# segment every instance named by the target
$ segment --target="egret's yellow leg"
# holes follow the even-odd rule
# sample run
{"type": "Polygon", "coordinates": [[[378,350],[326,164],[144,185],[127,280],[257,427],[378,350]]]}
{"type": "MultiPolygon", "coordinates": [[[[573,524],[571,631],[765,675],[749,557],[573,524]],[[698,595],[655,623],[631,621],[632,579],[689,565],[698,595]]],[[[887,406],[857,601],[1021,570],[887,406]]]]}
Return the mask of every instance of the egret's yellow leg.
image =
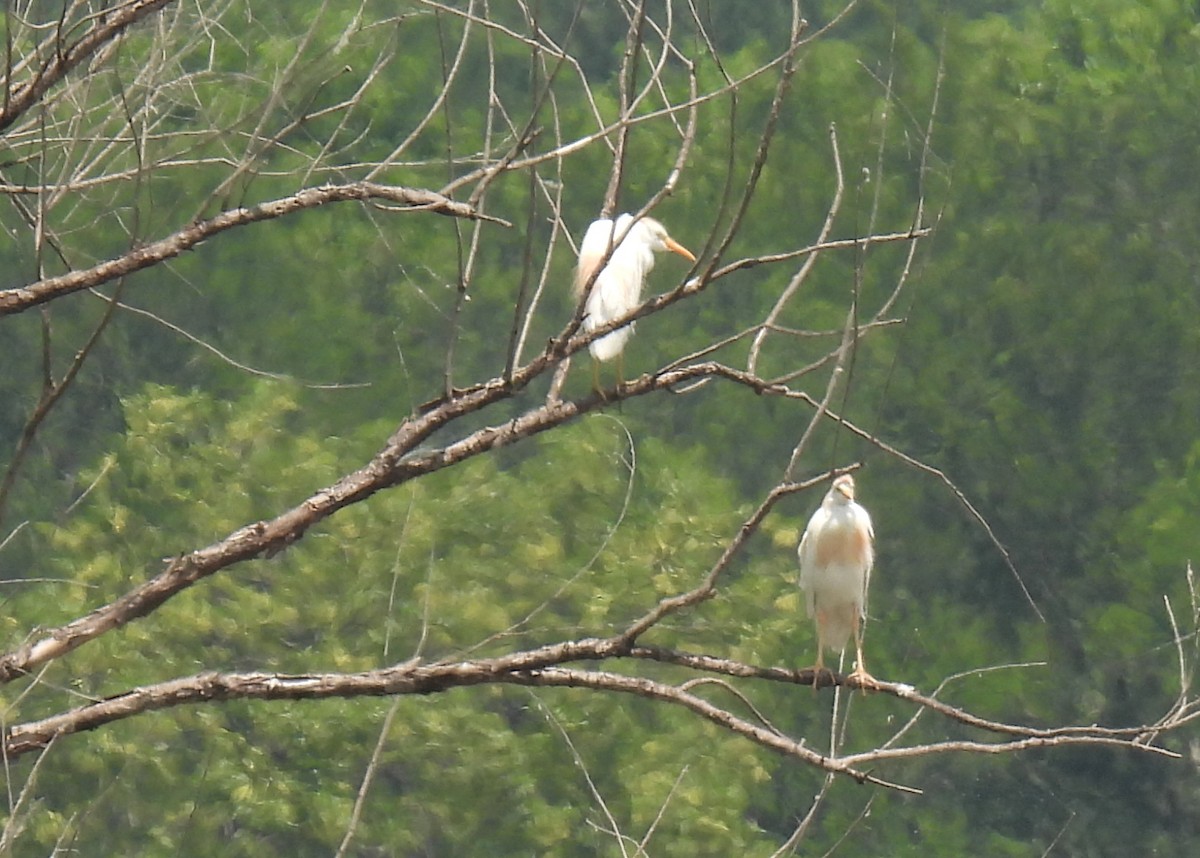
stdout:
{"type": "Polygon", "coordinates": [[[824,663],[824,652],[825,648],[824,641],[824,612],[818,609],[816,617],[817,639],[817,657],[816,662],[813,668],[813,681],[812,686],[814,695],[819,688],[820,678],[826,669],[824,663]]]}
{"type": "Polygon", "coordinates": [[[849,677],[858,681],[860,689],[865,693],[878,688],[878,682],[866,671],[863,650],[863,632],[860,618],[856,612],[854,616],[853,627],[857,657],[855,668],[849,677]]]}

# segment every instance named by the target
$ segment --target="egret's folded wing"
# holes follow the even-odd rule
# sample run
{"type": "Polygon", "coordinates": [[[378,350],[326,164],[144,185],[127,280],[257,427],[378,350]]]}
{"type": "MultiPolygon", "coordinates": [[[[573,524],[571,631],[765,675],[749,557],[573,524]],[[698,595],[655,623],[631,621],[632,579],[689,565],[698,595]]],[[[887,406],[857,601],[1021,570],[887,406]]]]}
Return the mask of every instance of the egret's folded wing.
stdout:
{"type": "Polygon", "coordinates": [[[599,219],[589,226],[580,245],[574,290],[576,299],[581,298],[585,286],[592,277],[608,250],[609,244],[613,237],[613,222],[609,219],[599,219]]]}
{"type": "Polygon", "coordinates": [[[869,513],[857,503],[855,512],[861,529],[866,532],[866,544],[864,548],[864,562],[865,568],[862,585],[861,615],[865,618],[867,614],[867,603],[871,573],[874,565],[874,538],[873,525],[869,513]]]}
{"type": "Polygon", "coordinates": [[[817,562],[815,543],[817,538],[815,534],[819,532],[824,525],[827,516],[824,508],[817,508],[807,525],[798,547],[798,557],[800,568],[799,586],[807,590],[810,586],[810,579],[815,570],[817,562]]]}

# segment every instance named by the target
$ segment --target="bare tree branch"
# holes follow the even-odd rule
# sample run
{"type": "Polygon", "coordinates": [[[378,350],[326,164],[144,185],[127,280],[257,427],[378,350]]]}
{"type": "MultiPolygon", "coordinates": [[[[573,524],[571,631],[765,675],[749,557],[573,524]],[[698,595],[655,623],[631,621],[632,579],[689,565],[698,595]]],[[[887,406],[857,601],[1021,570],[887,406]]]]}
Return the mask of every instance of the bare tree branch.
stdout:
{"type": "Polygon", "coordinates": [[[233,209],[186,227],[167,237],[137,248],[122,256],[83,270],[74,271],[14,289],[0,290],[0,317],[20,312],[71,293],[95,286],[155,265],[179,255],[221,232],[261,221],[277,218],[332,202],[382,200],[397,204],[400,211],[426,211],[451,217],[488,220],[510,227],[508,222],[480,214],[465,204],[455,202],[435,192],[366,182],[357,182],[346,185],[309,188],[292,195],[252,206],[233,209]]]}

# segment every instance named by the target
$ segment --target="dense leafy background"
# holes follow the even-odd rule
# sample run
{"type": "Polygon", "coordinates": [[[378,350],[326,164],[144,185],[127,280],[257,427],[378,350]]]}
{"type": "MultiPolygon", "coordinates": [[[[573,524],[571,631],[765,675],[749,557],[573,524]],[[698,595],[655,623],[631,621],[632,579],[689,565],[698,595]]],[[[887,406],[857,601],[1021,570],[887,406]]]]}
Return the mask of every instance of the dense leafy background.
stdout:
{"type": "MultiPolygon", "coordinates": [[[[903,302],[907,324],[873,336],[858,353],[843,410],[871,432],[949,474],[993,523],[1047,620],[1039,622],[997,551],[941,484],[845,437],[822,436],[804,471],[865,457],[860,493],[877,520],[880,556],[867,649],[876,675],[930,689],[949,674],[1017,662],[1048,663],[958,679],[947,695],[986,715],[1035,723],[1140,723],[1154,718],[1179,689],[1164,595],[1190,629],[1185,567],[1200,547],[1200,243],[1200,25],[1192,2],[866,3],[804,53],[759,195],[734,252],[749,256],[816,233],[832,189],[828,127],[835,122],[851,188],[836,234],[875,229],[905,229],[920,185],[937,228],[903,302]],[[944,70],[927,173],[918,169],[940,63],[944,70]]],[[[293,380],[264,380],[230,366],[143,315],[121,314],[70,395],[45,427],[12,497],[3,532],[30,522],[0,553],[6,645],[115,597],[171,557],[295,502],[364,460],[412,406],[438,391],[458,266],[454,222],[338,207],[252,227],[206,243],[183,260],[131,277],[123,299],[173,321],[248,365],[287,373],[293,380]],[[356,389],[320,390],[300,382],[369,383],[356,389]]],[[[806,412],[714,385],[697,395],[634,403],[344,511],[277,558],[245,564],[175,599],[154,615],[55,663],[28,689],[4,690],[4,720],[25,720],[160,677],[205,669],[358,670],[420,655],[478,654],[619,627],[659,597],[692,586],[756,499],[777,480],[806,412]]],[[[477,689],[397,702],[355,855],[616,855],[605,809],[635,839],[655,825],[651,855],[769,854],[806,810],[821,776],[651,703],[561,691],[477,689]]],[[[332,855],[391,700],[317,704],[234,704],[154,714],[57,743],[41,768],[16,852],[42,855],[60,841],[89,854],[332,855]]],[[[803,851],[852,855],[1184,855],[1200,827],[1195,764],[1091,751],[1010,758],[934,757],[887,771],[926,790],[918,799],[837,783],[803,851]]],[[[813,642],[793,585],[793,545],[815,495],[781,507],[715,599],[654,634],[656,639],[766,664],[809,664],[813,642]]],[[[361,80],[332,70],[396,51],[351,127],[336,130],[362,161],[383,156],[428,107],[459,24],[427,15],[363,32],[338,52],[317,44],[296,88],[333,103],[361,80]]],[[[130,221],[106,231],[99,211],[138,212],[137,234],[154,237],[198,214],[296,189],[264,168],[205,200],[216,174],[195,168],[56,212],[81,265],[127,246],[130,221]]],[[[500,184],[488,206],[522,226],[488,233],[456,357],[459,384],[498,373],[521,260],[528,186],[517,176],[500,184]]],[[[220,44],[215,74],[173,103],[180,122],[252,123],[268,96],[235,70],[284,66],[310,3],[259,6],[243,37],[220,44]]],[[[760,267],[640,326],[626,359],[632,370],[754,323],[785,273],[760,267]]],[[[710,232],[721,192],[731,121],[742,131],[734,161],[746,164],[772,93],[766,80],[744,92],[736,114],[712,105],[681,188],[657,213],[686,244],[710,232]]],[[[788,326],[836,328],[857,275],[867,304],[886,294],[902,248],[822,262],[788,326]]],[[[0,439],[10,448],[38,392],[41,319],[32,312],[4,319],[0,344],[0,439]]],[[[779,51],[785,13],[766,4],[710,3],[726,68],[733,74],[779,51]]],[[[625,21],[603,4],[587,4],[568,38],[609,110],[614,103],[625,21]]],[[[754,689],[755,701],[791,733],[828,743],[828,698],[799,689],[754,689]]],[[[586,224],[602,199],[609,156],[597,145],[566,165],[568,221],[586,224]]],[[[675,143],[648,130],[631,137],[637,161],[621,198],[637,205],[666,175],[675,143]]],[[[853,699],[847,748],[872,747],[909,714],[896,700],[853,699]]],[[[60,367],[104,307],[84,293],[51,309],[60,367]]],[[[389,172],[387,180],[429,187],[444,182],[445,116],[436,117],[414,154],[431,162],[389,172]]],[[[5,286],[35,278],[31,236],[6,209],[5,286]]],[[[454,146],[477,147],[479,103],[451,98],[454,146]]],[[[541,343],[571,309],[567,288],[546,298],[531,343],[541,343]]],[[[498,39],[498,58],[515,93],[528,85],[528,56],[498,39]]],[[[288,139],[297,160],[319,147],[332,128],[315,126],[288,139]]],[[[586,128],[586,104],[563,83],[562,120],[586,128]]],[[[548,4],[546,29],[566,37],[572,10],[548,4]]],[[[100,80],[139,59],[134,39],[100,80]]],[[[485,53],[474,52],[466,81],[486,75],[485,53]]],[[[215,155],[219,143],[200,140],[189,156],[215,155]]],[[[919,727],[932,740],[948,729],[930,719],[919,727]]],[[[15,790],[32,762],[10,769],[15,790]]],[[[815,3],[814,25],[837,7],[815,3]]],[[[346,21],[328,17],[330,44],[346,21]]],[[[553,262],[567,283],[571,259],[553,262]]],[[[1193,735],[1166,740],[1187,751],[1193,735]]]]}

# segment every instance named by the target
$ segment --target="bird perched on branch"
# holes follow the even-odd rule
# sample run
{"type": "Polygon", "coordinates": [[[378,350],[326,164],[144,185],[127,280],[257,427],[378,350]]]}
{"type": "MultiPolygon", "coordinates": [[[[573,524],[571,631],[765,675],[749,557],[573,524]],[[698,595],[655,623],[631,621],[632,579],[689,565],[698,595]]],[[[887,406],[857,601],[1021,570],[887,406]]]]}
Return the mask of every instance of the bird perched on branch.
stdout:
{"type": "Polygon", "coordinates": [[[855,484],[851,475],[845,473],[836,479],[808,523],[798,548],[800,571],[799,586],[805,592],[808,616],[815,619],[818,651],[814,679],[814,689],[824,666],[823,656],[825,648],[841,653],[853,634],[856,647],[857,662],[851,676],[863,687],[875,686],[876,682],[866,670],[863,656],[862,635],[870,573],[874,559],[872,522],[868,513],[855,499],[855,484]]]}
{"type": "MultiPolygon", "coordinates": [[[[581,298],[601,262],[608,256],[608,260],[596,276],[586,303],[583,325],[585,331],[592,331],[628,313],[639,305],[646,277],[654,265],[654,253],[668,251],[676,253],[694,263],[696,256],[669,236],[661,222],[647,217],[637,221],[629,214],[621,214],[615,221],[605,218],[597,220],[588,227],[580,246],[575,286],[577,299],[581,298]],[[610,256],[607,251],[615,244],[610,256]]],[[[592,341],[589,348],[595,361],[618,360],[617,379],[621,383],[623,373],[622,352],[634,328],[630,323],[592,341]]],[[[599,391],[598,366],[593,365],[593,386],[599,391]]]]}

